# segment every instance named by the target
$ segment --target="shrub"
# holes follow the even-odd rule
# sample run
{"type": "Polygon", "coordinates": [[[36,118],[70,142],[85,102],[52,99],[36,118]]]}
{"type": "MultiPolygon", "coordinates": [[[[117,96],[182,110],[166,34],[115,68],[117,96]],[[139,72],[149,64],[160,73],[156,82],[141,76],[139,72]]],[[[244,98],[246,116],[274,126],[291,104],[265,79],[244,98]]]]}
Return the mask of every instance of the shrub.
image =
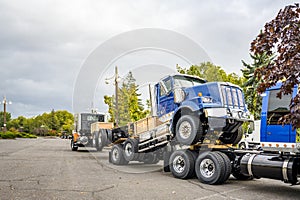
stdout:
{"type": "Polygon", "coordinates": [[[16,134],[15,134],[12,132],[8,131],[4,133],[5,132],[2,132],[0,133],[0,137],[3,139],[15,139],[16,138],[16,134]]]}
{"type": "Polygon", "coordinates": [[[2,132],[0,132],[0,138],[4,139],[8,139],[23,138],[37,138],[37,136],[32,134],[21,132],[15,132],[7,131],[6,133],[2,132]]]}

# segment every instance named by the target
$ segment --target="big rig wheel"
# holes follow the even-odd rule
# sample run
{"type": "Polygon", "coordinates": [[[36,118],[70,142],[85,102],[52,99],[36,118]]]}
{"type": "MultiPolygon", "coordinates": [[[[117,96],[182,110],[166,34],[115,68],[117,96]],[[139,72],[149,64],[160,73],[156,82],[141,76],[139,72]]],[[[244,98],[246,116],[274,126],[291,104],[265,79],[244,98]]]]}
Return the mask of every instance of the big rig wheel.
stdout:
{"type": "Polygon", "coordinates": [[[111,158],[110,157],[111,163],[112,163],[116,165],[124,165],[128,164],[128,161],[125,160],[123,154],[123,148],[121,144],[117,144],[113,146],[111,150],[110,156],[111,158]]]}
{"type": "Polygon", "coordinates": [[[130,138],[126,140],[123,145],[124,149],[124,153],[123,156],[124,154],[124,159],[127,161],[131,161],[135,160],[136,155],[138,148],[137,150],[138,146],[138,141],[136,139],[132,139],[130,138]]]}
{"type": "Polygon", "coordinates": [[[169,166],[172,173],[174,177],[178,178],[183,179],[191,178],[194,174],[195,159],[190,150],[175,150],[171,155],[170,160],[170,164],[169,166]]]}
{"type": "Polygon", "coordinates": [[[74,145],[74,140],[72,138],[71,143],[71,150],[73,151],[77,151],[78,149],[78,147],[74,145]]]}
{"type": "Polygon", "coordinates": [[[219,154],[222,158],[224,162],[225,166],[225,174],[224,172],[222,180],[219,181],[222,183],[228,180],[229,177],[232,171],[232,167],[231,162],[228,156],[225,154],[221,152],[216,151],[215,153],[219,154]]]}
{"type": "Polygon", "coordinates": [[[215,185],[216,184],[221,184],[225,182],[226,177],[229,177],[230,173],[228,169],[228,163],[224,162],[224,158],[218,153],[216,152],[206,152],[199,154],[199,155],[196,161],[195,168],[196,174],[200,182],[207,184],[215,185]]]}
{"type": "Polygon", "coordinates": [[[176,125],[176,138],[179,143],[185,145],[191,145],[196,143],[200,140],[203,131],[201,121],[197,117],[190,115],[183,115],[178,121],[176,125]]]}
{"type": "Polygon", "coordinates": [[[101,151],[101,149],[99,149],[99,144],[98,140],[100,139],[98,139],[99,135],[98,137],[99,133],[97,132],[96,131],[93,135],[93,137],[92,144],[93,142],[92,146],[95,148],[96,148],[97,151],[101,151]]]}
{"type": "Polygon", "coordinates": [[[240,126],[237,131],[233,133],[231,132],[225,132],[221,135],[220,140],[221,141],[226,144],[231,144],[235,145],[239,143],[243,136],[243,133],[242,126],[240,126]]]}
{"type": "Polygon", "coordinates": [[[143,162],[146,164],[157,164],[160,160],[159,155],[158,157],[157,153],[151,152],[147,153],[145,153],[143,158],[143,162]]]}
{"type": "Polygon", "coordinates": [[[97,142],[98,144],[96,145],[97,151],[102,151],[102,150],[107,143],[107,135],[105,130],[104,129],[100,129],[98,135],[97,142]]]}

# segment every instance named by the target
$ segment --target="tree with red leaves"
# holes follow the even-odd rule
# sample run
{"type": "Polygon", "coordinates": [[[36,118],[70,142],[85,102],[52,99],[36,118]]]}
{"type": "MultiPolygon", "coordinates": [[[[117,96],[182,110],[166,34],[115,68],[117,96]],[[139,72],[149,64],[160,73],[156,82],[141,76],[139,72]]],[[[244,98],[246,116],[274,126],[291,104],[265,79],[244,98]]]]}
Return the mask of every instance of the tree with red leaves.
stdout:
{"type": "MultiPolygon", "coordinates": [[[[254,40],[251,44],[251,52],[255,54],[266,54],[270,56],[274,55],[274,60],[267,65],[255,70],[254,76],[259,80],[263,80],[257,88],[258,92],[263,92],[268,88],[275,85],[278,81],[282,81],[282,87],[276,97],[281,98],[282,95],[291,94],[294,86],[299,84],[300,80],[300,11],[299,4],[296,4],[287,6],[283,9],[280,10],[275,19],[265,24],[264,29],[254,40]]],[[[298,93],[296,97],[291,101],[290,108],[290,114],[284,116],[280,121],[282,123],[291,123],[295,129],[300,127],[300,94],[298,93]]]]}

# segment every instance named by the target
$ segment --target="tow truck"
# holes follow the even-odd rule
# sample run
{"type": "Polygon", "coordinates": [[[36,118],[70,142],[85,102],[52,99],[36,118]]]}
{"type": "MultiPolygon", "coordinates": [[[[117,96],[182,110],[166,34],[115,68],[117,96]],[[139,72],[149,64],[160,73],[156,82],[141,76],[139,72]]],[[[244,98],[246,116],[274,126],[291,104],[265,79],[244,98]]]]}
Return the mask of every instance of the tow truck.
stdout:
{"type": "Polygon", "coordinates": [[[199,78],[185,75],[166,76],[154,86],[154,96],[152,100],[153,116],[131,123],[126,126],[102,131],[113,145],[109,154],[109,162],[118,165],[125,165],[132,161],[141,161],[147,163],[156,163],[163,159],[165,172],[171,171],[175,178],[186,179],[196,175],[199,181],[206,184],[223,184],[231,174],[237,179],[242,180],[257,178],[267,178],[281,180],[292,185],[297,184],[300,171],[300,133],[299,129],[293,130],[291,125],[280,125],[276,123],[280,116],[289,112],[289,104],[291,99],[299,91],[296,86],[292,95],[286,95],[281,99],[276,98],[276,94],[279,90],[280,84],[268,89],[264,95],[263,100],[260,131],[261,148],[256,150],[250,149],[241,149],[236,147],[243,135],[242,124],[248,122],[253,130],[255,127],[245,104],[243,92],[239,87],[230,83],[218,82],[207,82],[199,78]]]}
{"type": "Polygon", "coordinates": [[[91,147],[96,148],[97,151],[101,151],[104,145],[103,146],[103,141],[105,141],[105,138],[103,138],[104,134],[100,135],[101,132],[99,130],[104,128],[108,129],[113,127],[112,123],[109,123],[105,122],[106,116],[105,114],[95,113],[96,112],[92,112],[90,113],[78,113],[74,115],[74,120],[75,128],[73,131],[71,141],[71,150],[73,151],[77,151],[79,146],[80,147],[91,147]]]}

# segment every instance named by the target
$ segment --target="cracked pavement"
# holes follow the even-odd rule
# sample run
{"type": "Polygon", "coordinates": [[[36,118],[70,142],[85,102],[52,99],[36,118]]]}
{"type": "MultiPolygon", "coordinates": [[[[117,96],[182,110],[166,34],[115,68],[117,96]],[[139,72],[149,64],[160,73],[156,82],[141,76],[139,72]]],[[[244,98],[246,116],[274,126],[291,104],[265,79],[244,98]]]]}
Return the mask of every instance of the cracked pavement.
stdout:
{"type": "Polygon", "coordinates": [[[154,165],[146,165],[139,163],[132,163],[127,166],[114,166],[108,162],[108,153],[109,149],[105,148],[103,152],[97,152],[91,148],[79,148],[79,152],[71,152],[69,144],[70,140],[38,138],[39,139],[30,139],[0,140],[0,200],[13,199],[209,199],[207,200],[217,199],[299,199],[300,193],[300,186],[291,186],[278,181],[266,179],[258,179],[251,181],[238,181],[231,177],[225,184],[215,186],[202,184],[196,178],[187,180],[176,179],[169,173],[163,173],[161,163],[154,165]]]}

